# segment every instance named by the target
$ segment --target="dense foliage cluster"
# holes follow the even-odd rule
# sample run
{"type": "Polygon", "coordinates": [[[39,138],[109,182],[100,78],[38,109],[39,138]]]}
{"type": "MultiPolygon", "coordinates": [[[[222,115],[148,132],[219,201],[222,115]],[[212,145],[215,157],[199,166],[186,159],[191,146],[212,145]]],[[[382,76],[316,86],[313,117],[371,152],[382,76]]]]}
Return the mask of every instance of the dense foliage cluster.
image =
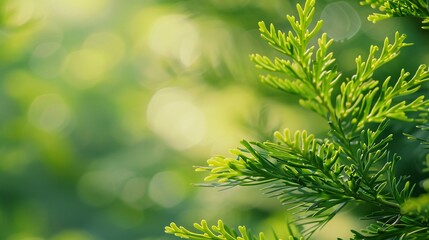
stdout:
{"type": "MultiPolygon", "coordinates": [[[[309,238],[316,231],[321,228],[349,203],[369,204],[379,210],[366,217],[374,222],[363,231],[352,230],[355,239],[427,239],[429,232],[428,195],[424,194],[416,198],[412,197],[414,185],[408,181],[406,176],[395,176],[396,164],[401,158],[387,148],[396,137],[386,130],[391,119],[419,124],[427,122],[429,102],[424,96],[413,97],[423,82],[429,81],[429,68],[423,64],[412,74],[402,69],[397,80],[393,81],[390,77],[380,81],[374,77],[374,73],[385,64],[397,57],[403,47],[411,45],[405,42],[406,36],[396,33],[393,40],[385,39],[383,46],[371,46],[367,57],[356,56],[356,72],[352,76],[346,77],[338,70],[333,53],[328,50],[333,42],[324,34],[318,34],[323,21],[313,22],[315,0],[307,0],[305,6],[297,5],[298,17],[288,15],[287,19],[293,29],[287,33],[277,30],[272,23],[269,27],[263,22],[259,23],[261,35],[271,46],[286,58],[271,58],[257,54],[251,55],[251,59],[260,68],[269,72],[261,77],[262,82],[300,98],[300,104],[323,117],[330,128],[328,136],[320,138],[305,131],[292,132],[288,129],[274,134],[277,141],[256,142],[243,140],[240,147],[231,151],[235,157],[216,156],[208,160],[208,167],[199,167],[195,170],[208,172],[209,185],[226,187],[264,184],[266,193],[279,199],[295,217],[290,225],[290,239],[309,238]],[[316,45],[309,44],[318,36],[316,45]]],[[[195,226],[197,233],[172,223],[165,231],[182,238],[199,239],[264,239],[264,235],[253,236],[242,226],[238,233],[224,226],[222,221],[211,228],[203,221],[195,226]]],[[[395,1],[373,1],[368,3],[380,7],[387,15],[406,14],[404,7],[398,8],[395,1]]],[[[427,8],[427,4],[421,1],[406,1],[411,4],[409,13],[421,17],[427,16],[428,11],[418,12],[419,6],[427,8]]],[[[380,14],[372,17],[380,20],[380,14]]]]}
{"type": "Polygon", "coordinates": [[[392,0],[388,1],[380,0],[364,0],[360,3],[364,5],[367,4],[374,8],[378,9],[382,13],[374,13],[368,17],[369,20],[375,22],[385,19],[393,17],[413,16],[421,19],[425,29],[429,29],[429,26],[425,26],[429,23],[429,2],[422,0],[392,0]]]}

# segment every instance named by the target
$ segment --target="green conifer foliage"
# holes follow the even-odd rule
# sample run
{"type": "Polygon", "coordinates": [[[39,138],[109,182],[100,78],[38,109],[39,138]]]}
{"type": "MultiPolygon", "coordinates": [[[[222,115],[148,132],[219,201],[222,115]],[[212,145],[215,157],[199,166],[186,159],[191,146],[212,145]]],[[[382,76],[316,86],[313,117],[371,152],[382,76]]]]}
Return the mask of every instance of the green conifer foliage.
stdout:
{"type": "Polygon", "coordinates": [[[393,17],[397,17],[410,16],[420,18],[422,21],[424,29],[429,29],[429,26],[426,25],[429,24],[429,1],[419,0],[391,0],[387,1],[381,0],[365,0],[361,1],[361,5],[370,5],[373,9],[377,9],[382,13],[375,13],[369,16],[367,19],[375,23],[376,22],[393,17]]]}
{"type": "MultiPolygon", "coordinates": [[[[308,239],[347,205],[352,203],[370,205],[379,210],[366,217],[374,222],[364,230],[352,230],[355,239],[428,239],[429,232],[428,195],[412,198],[414,186],[405,176],[395,176],[395,170],[400,157],[387,148],[396,137],[386,131],[391,119],[419,124],[427,122],[429,102],[424,96],[413,98],[423,82],[429,81],[429,68],[422,64],[414,74],[401,70],[398,80],[393,80],[389,77],[382,81],[375,79],[374,74],[379,68],[399,55],[401,48],[411,45],[405,42],[406,35],[396,33],[393,40],[386,38],[382,46],[371,46],[367,57],[356,56],[356,72],[351,76],[344,76],[337,67],[333,53],[328,50],[333,41],[324,34],[318,34],[323,21],[313,23],[315,0],[307,0],[304,7],[297,5],[298,16],[286,16],[292,30],[286,33],[278,30],[272,24],[268,26],[263,22],[259,22],[259,29],[263,39],[285,57],[272,59],[255,53],[250,57],[257,67],[268,73],[261,76],[262,82],[287,93],[297,95],[300,99],[300,104],[323,117],[330,128],[328,137],[320,138],[304,130],[292,132],[288,129],[274,134],[276,140],[261,142],[243,140],[240,147],[230,151],[236,157],[215,156],[207,161],[208,165],[195,170],[206,172],[208,185],[226,187],[237,186],[264,185],[266,193],[279,199],[295,217],[291,222],[289,239],[308,239]],[[309,43],[318,36],[316,45],[309,43]]],[[[265,239],[263,234],[253,235],[241,226],[237,232],[225,226],[222,221],[210,228],[204,220],[199,224],[194,224],[194,232],[173,223],[165,229],[167,233],[186,239],[265,239]]]]}

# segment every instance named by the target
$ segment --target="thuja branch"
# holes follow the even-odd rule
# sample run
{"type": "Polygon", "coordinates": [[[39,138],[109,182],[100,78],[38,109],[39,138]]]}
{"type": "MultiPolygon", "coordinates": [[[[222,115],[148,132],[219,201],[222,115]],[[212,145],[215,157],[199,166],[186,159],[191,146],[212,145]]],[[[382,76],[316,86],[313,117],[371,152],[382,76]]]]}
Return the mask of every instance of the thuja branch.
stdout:
{"type": "MultiPolygon", "coordinates": [[[[356,57],[356,74],[345,78],[337,68],[333,55],[328,48],[334,43],[324,34],[318,35],[323,22],[313,23],[315,0],[307,0],[305,6],[297,5],[298,19],[288,15],[287,19],[293,30],[286,32],[278,31],[272,24],[268,28],[263,21],[258,24],[261,35],[274,49],[283,54],[284,58],[271,58],[258,54],[251,55],[251,60],[260,68],[271,73],[261,76],[261,81],[290,94],[299,96],[301,105],[317,113],[325,119],[330,128],[328,138],[319,138],[304,131],[297,131],[292,134],[287,128],[283,133],[275,132],[276,141],[257,142],[242,140],[242,147],[232,150],[233,157],[216,156],[208,160],[208,166],[197,167],[196,171],[208,172],[205,185],[229,187],[236,186],[265,185],[265,191],[268,195],[276,197],[297,215],[293,223],[302,227],[302,235],[307,238],[333,218],[343,207],[352,202],[369,204],[383,210],[368,216],[377,222],[362,232],[354,231],[356,239],[386,239],[395,236],[408,236],[417,237],[425,233],[428,224],[420,214],[413,215],[403,209],[409,205],[414,186],[403,177],[396,177],[395,170],[400,157],[388,150],[389,144],[394,140],[393,135],[385,133],[390,119],[413,122],[426,122],[429,105],[429,101],[422,96],[413,99],[413,94],[418,91],[422,83],[429,80],[429,69],[422,64],[413,75],[402,69],[397,82],[392,82],[390,76],[382,82],[373,78],[375,72],[385,64],[398,56],[402,47],[409,46],[405,41],[405,35],[395,34],[393,42],[386,38],[382,47],[372,46],[365,60],[360,56],[356,57]],[[310,45],[310,40],[320,35],[315,46],[310,45]]],[[[183,228],[171,225],[168,232],[184,238],[197,236],[183,228]]],[[[205,227],[204,234],[211,234],[205,227]]]]}
{"type": "Polygon", "coordinates": [[[224,224],[222,220],[218,221],[217,225],[209,226],[205,220],[202,220],[201,223],[195,223],[194,225],[195,231],[191,231],[182,226],[178,227],[175,223],[171,223],[170,226],[166,227],[166,233],[172,234],[178,237],[189,239],[202,240],[208,239],[217,240],[264,240],[265,238],[263,233],[261,233],[257,236],[252,234],[245,226],[238,226],[238,232],[230,228],[224,224]]]}
{"type": "Polygon", "coordinates": [[[364,0],[359,2],[363,5],[370,5],[373,9],[377,9],[382,13],[374,13],[368,17],[368,20],[375,22],[393,17],[397,17],[410,16],[420,18],[422,21],[424,29],[429,29],[429,26],[426,25],[429,24],[429,2],[424,0],[387,0],[389,1],[381,0],[364,0]]]}
{"type": "Polygon", "coordinates": [[[425,121],[425,118],[408,118],[407,113],[426,111],[429,105],[428,101],[422,96],[410,102],[398,101],[402,97],[415,92],[419,89],[422,83],[429,80],[429,72],[426,66],[421,65],[413,77],[407,80],[410,74],[402,70],[400,77],[394,86],[390,86],[391,80],[389,76],[380,87],[380,81],[371,78],[376,70],[399,55],[401,48],[411,44],[404,43],[405,35],[396,34],[392,44],[386,37],[378,57],[379,47],[371,45],[369,55],[364,62],[361,56],[356,57],[357,72],[351,77],[341,81],[341,73],[336,70],[335,60],[332,53],[327,51],[333,40],[327,40],[326,34],[322,34],[318,41],[318,50],[315,52],[315,46],[308,47],[308,37],[314,37],[323,22],[318,21],[312,30],[299,30],[299,26],[308,26],[314,12],[307,10],[310,17],[302,18],[298,21],[291,17],[287,18],[294,29],[287,34],[276,30],[272,24],[269,30],[263,22],[259,23],[261,35],[271,45],[277,50],[290,58],[288,59],[276,58],[272,60],[268,57],[257,54],[251,55],[251,59],[259,68],[273,72],[282,74],[282,76],[267,74],[261,76],[262,81],[286,92],[300,96],[302,105],[314,111],[323,117],[328,116],[330,121],[339,126],[342,122],[349,123],[349,129],[345,129],[345,134],[357,134],[369,123],[380,122],[387,118],[391,118],[406,121],[425,121]],[[341,93],[333,98],[332,93],[335,88],[339,88],[341,93]]]}

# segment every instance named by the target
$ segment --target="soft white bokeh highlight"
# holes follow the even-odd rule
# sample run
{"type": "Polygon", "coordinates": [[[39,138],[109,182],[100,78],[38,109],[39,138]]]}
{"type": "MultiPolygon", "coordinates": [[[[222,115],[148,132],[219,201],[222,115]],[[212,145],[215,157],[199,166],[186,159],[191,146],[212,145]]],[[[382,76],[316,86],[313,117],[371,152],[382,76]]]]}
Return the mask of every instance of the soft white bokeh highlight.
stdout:
{"type": "Polygon", "coordinates": [[[346,40],[352,38],[356,34],[357,34],[361,27],[361,20],[358,14],[354,8],[347,2],[343,1],[339,1],[337,2],[333,2],[326,5],[321,14],[321,18],[323,21],[323,31],[326,32],[329,37],[337,41],[346,40]]]}
{"type": "Polygon", "coordinates": [[[195,101],[188,92],[179,88],[172,87],[159,90],[151,99],[147,108],[147,119],[149,127],[173,147],[179,150],[187,149],[197,144],[202,141],[205,135],[206,122],[203,114],[199,107],[196,105],[195,101]]]}
{"type": "Polygon", "coordinates": [[[200,42],[199,31],[193,23],[187,19],[186,15],[176,14],[159,17],[153,24],[150,32],[149,33],[149,48],[161,56],[174,58],[180,61],[184,66],[188,67],[198,60],[201,53],[200,46],[199,48],[200,42]]]}

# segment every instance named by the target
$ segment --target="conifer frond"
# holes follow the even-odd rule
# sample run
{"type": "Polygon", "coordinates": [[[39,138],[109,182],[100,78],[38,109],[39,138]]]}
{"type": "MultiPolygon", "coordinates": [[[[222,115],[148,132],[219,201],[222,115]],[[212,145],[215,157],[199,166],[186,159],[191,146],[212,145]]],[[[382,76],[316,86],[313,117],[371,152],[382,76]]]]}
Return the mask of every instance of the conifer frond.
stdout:
{"type": "Polygon", "coordinates": [[[172,234],[180,238],[188,239],[201,240],[209,239],[214,240],[264,240],[265,238],[262,232],[257,236],[252,234],[245,226],[238,226],[238,232],[230,228],[224,224],[222,220],[218,220],[217,225],[209,226],[205,220],[202,220],[201,223],[196,223],[193,225],[196,231],[194,232],[189,230],[182,226],[178,227],[175,223],[171,223],[169,226],[165,227],[165,233],[172,234]]]}
{"type": "Polygon", "coordinates": [[[396,239],[400,240],[404,239],[409,240],[414,240],[427,239],[429,232],[429,226],[418,221],[412,218],[405,216],[393,216],[386,221],[378,221],[375,223],[371,224],[365,229],[360,232],[353,230],[352,231],[354,235],[354,240],[377,240],[396,239]]]}
{"type": "Polygon", "coordinates": [[[315,0],[306,1],[306,3],[303,9],[298,3],[297,8],[299,17],[298,21],[294,16],[287,15],[287,19],[293,30],[287,33],[277,30],[272,23],[268,29],[264,22],[259,22],[259,28],[262,37],[275,49],[290,59],[284,59],[276,58],[271,61],[268,57],[253,53],[250,57],[257,67],[276,73],[283,73],[285,76],[279,77],[269,74],[261,76],[262,81],[272,86],[293,94],[299,95],[302,99],[302,104],[325,117],[333,108],[331,105],[331,96],[334,85],[336,84],[341,74],[336,71],[335,60],[332,53],[328,51],[329,47],[333,42],[333,40],[328,40],[326,34],[322,34],[317,41],[317,51],[315,46],[309,46],[310,40],[315,37],[320,30],[322,25],[322,21],[316,22],[314,27],[310,30],[307,29],[313,22],[315,0]]]}
{"type": "Polygon", "coordinates": [[[291,94],[297,95],[301,98],[300,104],[333,121],[339,120],[336,124],[353,123],[351,128],[343,128],[346,134],[357,134],[368,123],[380,122],[387,118],[397,119],[404,121],[412,121],[423,122],[424,118],[410,118],[407,114],[415,112],[425,112],[429,106],[429,101],[422,96],[409,102],[401,101],[401,97],[406,96],[417,91],[422,83],[429,80],[429,70],[425,65],[421,65],[413,76],[409,79],[410,73],[402,70],[399,79],[392,86],[390,77],[381,82],[372,78],[375,72],[381,67],[398,56],[402,48],[411,44],[403,42],[407,36],[396,33],[393,42],[386,38],[381,48],[372,44],[369,54],[364,61],[360,55],[356,59],[357,70],[355,74],[349,78],[342,80],[333,57],[333,53],[328,50],[333,41],[327,39],[326,34],[322,34],[318,41],[317,51],[315,51],[316,46],[308,46],[311,37],[315,37],[323,22],[318,21],[312,30],[301,29],[300,26],[310,26],[314,12],[308,8],[314,8],[314,1],[308,1],[304,9],[298,6],[299,20],[289,16],[288,18],[293,30],[287,33],[277,30],[271,23],[269,30],[263,22],[259,23],[261,35],[273,48],[284,54],[289,59],[282,59],[277,56],[274,60],[258,54],[251,54],[251,60],[260,68],[278,75],[268,74],[261,76],[262,82],[291,94]],[[336,97],[332,96],[333,90],[339,86],[340,92],[336,97]],[[303,16],[306,12],[309,16],[303,16]]]}
{"type": "MultiPolygon", "coordinates": [[[[389,145],[394,139],[394,135],[385,133],[390,119],[410,122],[423,123],[428,122],[429,101],[423,96],[413,97],[423,83],[429,80],[429,68],[422,64],[413,75],[402,69],[398,80],[392,81],[390,76],[382,82],[374,78],[374,73],[385,64],[398,56],[402,47],[412,45],[404,42],[406,36],[396,33],[393,42],[386,38],[382,47],[372,46],[365,60],[359,55],[356,59],[356,73],[350,77],[343,78],[341,73],[337,68],[333,54],[328,50],[333,41],[328,39],[326,35],[322,33],[313,47],[309,42],[318,35],[322,22],[313,23],[315,0],[307,0],[305,6],[297,5],[298,19],[288,15],[287,19],[293,30],[286,33],[278,30],[271,24],[269,28],[262,22],[258,23],[261,35],[273,48],[285,56],[285,60],[279,57],[273,59],[257,54],[251,55],[251,60],[260,68],[271,73],[261,76],[262,82],[286,92],[300,97],[300,104],[324,117],[330,128],[328,136],[320,139],[304,130],[291,133],[289,129],[274,134],[276,140],[261,142],[242,140],[242,146],[231,151],[234,157],[215,156],[207,161],[208,166],[197,167],[196,171],[208,172],[204,186],[221,186],[226,187],[260,185],[264,184],[264,192],[269,196],[278,198],[295,217],[290,223],[300,227],[302,231],[289,239],[308,238],[328,222],[349,203],[364,203],[380,209],[366,217],[376,222],[361,232],[353,230],[356,239],[421,239],[429,233],[427,209],[421,206],[421,199],[412,199],[414,184],[410,183],[406,176],[396,176],[395,172],[397,163],[401,158],[389,150],[389,145]]],[[[168,232],[181,237],[191,236],[195,239],[220,239],[212,232],[221,227],[209,229],[204,222],[195,226],[203,235],[190,232],[173,224],[168,227],[168,232]]],[[[375,6],[383,6],[380,1],[367,0],[375,6]]]]}
{"type": "MultiPolygon", "coordinates": [[[[429,138],[426,138],[418,137],[405,133],[403,134],[409,138],[407,139],[414,140],[418,140],[420,143],[421,144],[429,148],[429,138]]],[[[418,126],[416,127],[418,128],[425,132],[428,132],[429,134],[429,124],[426,123],[426,124],[418,126]]],[[[429,169],[429,159],[428,157],[428,162],[427,166],[429,169]]],[[[429,121],[429,118],[428,120],[425,122],[429,121]]]]}
{"type": "Polygon", "coordinates": [[[391,134],[380,140],[380,135],[386,123],[376,131],[367,130],[362,132],[360,137],[359,146],[339,146],[328,139],[318,139],[304,131],[298,131],[292,134],[286,129],[284,134],[276,133],[277,143],[268,141],[263,143],[242,141],[244,148],[231,151],[237,158],[216,157],[208,161],[209,167],[198,168],[197,171],[210,171],[209,176],[204,180],[217,181],[216,186],[245,186],[272,183],[264,188],[265,193],[272,197],[277,197],[282,203],[287,205],[301,215],[295,222],[300,225],[312,225],[302,233],[308,237],[334,217],[336,213],[350,201],[367,202],[384,207],[386,212],[399,213],[399,204],[409,197],[411,190],[408,183],[394,176],[395,163],[400,159],[388,152],[387,147],[392,138],[391,134]],[[346,147],[351,150],[346,155],[342,155],[342,147],[346,147]]]}
{"type": "Polygon", "coordinates": [[[365,0],[361,1],[361,5],[370,5],[373,9],[377,9],[382,13],[374,13],[368,17],[368,21],[376,22],[393,17],[413,16],[422,19],[423,24],[422,28],[429,29],[429,26],[425,25],[429,23],[429,2],[422,0],[391,0],[387,1],[381,0],[365,0]]]}
{"type": "MultiPolygon", "coordinates": [[[[374,66],[379,65],[376,63],[383,62],[382,58],[374,59],[371,53],[366,63],[362,63],[360,56],[356,60],[358,67],[357,73],[347,82],[342,83],[341,88],[341,94],[338,95],[336,101],[336,113],[339,118],[354,123],[355,128],[348,131],[356,132],[362,129],[367,123],[384,121],[387,118],[395,119],[403,121],[426,122],[426,116],[409,118],[407,113],[420,112],[418,113],[426,112],[429,106],[429,102],[423,95],[408,102],[401,100],[401,97],[407,96],[419,90],[422,83],[429,80],[429,70],[425,65],[421,65],[413,76],[407,80],[411,74],[402,70],[398,79],[392,86],[390,77],[384,80],[381,85],[375,80],[371,79],[369,75],[372,75],[375,70],[374,66]],[[368,66],[368,62],[373,62],[374,65],[368,66]]],[[[386,40],[382,53],[385,48],[393,45],[388,45],[386,40]]],[[[397,55],[396,51],[395,53],[387,54],[391,56],[397,55]]],[[[397,33],[395,39],[401,38],[397,33]]]]}

